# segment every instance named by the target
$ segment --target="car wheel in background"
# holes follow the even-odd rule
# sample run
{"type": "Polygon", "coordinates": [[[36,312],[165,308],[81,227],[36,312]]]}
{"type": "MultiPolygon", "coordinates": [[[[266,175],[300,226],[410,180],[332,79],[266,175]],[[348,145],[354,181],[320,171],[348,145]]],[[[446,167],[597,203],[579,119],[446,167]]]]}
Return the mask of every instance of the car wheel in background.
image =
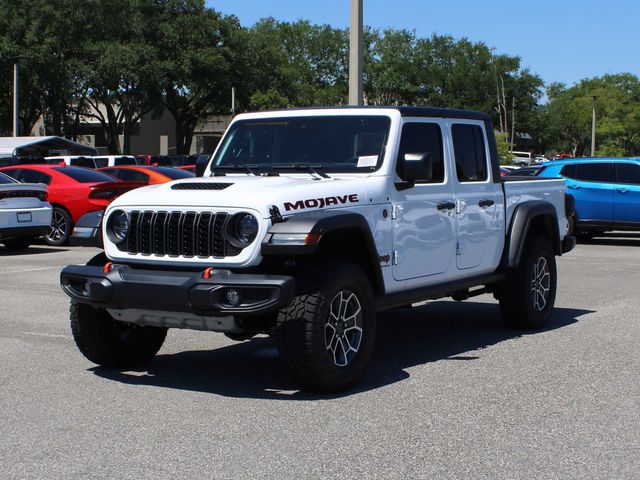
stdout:
{"type": "Polygon", "coordinates": [[[58,246],[63,245],[67,242],[72,230],[72,221],[70,216],[67,211],[59,207],[53,207],[51,228],[45,237],[45,242],[49,245],[58,246]]]}

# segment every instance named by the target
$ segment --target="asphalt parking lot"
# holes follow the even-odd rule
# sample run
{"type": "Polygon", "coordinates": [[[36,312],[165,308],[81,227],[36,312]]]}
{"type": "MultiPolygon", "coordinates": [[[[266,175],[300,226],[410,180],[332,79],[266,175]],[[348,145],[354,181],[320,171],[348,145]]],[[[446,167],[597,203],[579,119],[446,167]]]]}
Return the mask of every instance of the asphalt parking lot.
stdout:
{"type": "Polygon", "coordinates": [[[83,263],[97,251],[91,249],[32,247],[25,255],[11,255],[0,247],[0,476],[9,479],[116,478],[120,479],[229,478],[478,478],[497,479],[638,478],[640,470],[640,234],[613,234],[581,245],[558,261],[559,287],[554,318],[547,330],[525,335],[502,326],[497,306],[490,296],[482,296],[463,303],[443,301],[381,315],[375,360],[360,388],[335,397],[319,397],[298,392],[286,376],[270,338],[258,338],[238,344],[220,334],[172,330],[158,356],[146,368],[133,371],[112,371],[96,367],[81,356],[70,337],[67,298],[58,287],[59,268],[70,263],[83,263]]]}

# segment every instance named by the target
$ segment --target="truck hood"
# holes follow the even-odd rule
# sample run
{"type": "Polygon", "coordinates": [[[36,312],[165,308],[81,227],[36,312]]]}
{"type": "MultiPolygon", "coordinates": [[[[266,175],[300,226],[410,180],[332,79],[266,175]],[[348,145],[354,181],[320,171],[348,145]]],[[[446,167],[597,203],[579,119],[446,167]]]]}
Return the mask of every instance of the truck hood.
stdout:
{"type": "Polygon", "coordinates": [[[381,177],[359,177],[315,179],[309,175],[283,176],[256,176],[229,175],[222,177],[210,177],[186,179],[141,188],[125,193],[112,203],[110,209],[116,207],[163,207],[167,209],[197,207],[212,207],[216,209],[233,209],[244,208],[256,210],[263,218],[269,217],[269,208],[275,204],[283,215],[314,210],[380,202],[384,199],[374,198],[373,191],[383,192],[384,188],[374,188],[374,184],[383,181],[381,177]]]}

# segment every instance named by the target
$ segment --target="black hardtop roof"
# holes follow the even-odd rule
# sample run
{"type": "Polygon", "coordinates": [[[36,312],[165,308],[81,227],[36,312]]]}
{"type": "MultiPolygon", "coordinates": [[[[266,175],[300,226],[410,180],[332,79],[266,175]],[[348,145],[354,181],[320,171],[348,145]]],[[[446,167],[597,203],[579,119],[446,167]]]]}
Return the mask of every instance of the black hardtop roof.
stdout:
{"type": "Polygon", "coordinates": [[[309,107],[295,108],[283,110],[273,110],[273,112],[312,110],[324,110],[361,109],[365,110],[372,109],[382,109],[397,110],[403,117],[422,117],[445,118],[450,118],[476,120],[485,121],[490,120],[490,116],[485,113],[471,110],[441,108],[429,107],[405,106],[354,106],[344,105],[346,106],[324,107],[309,107]]]}

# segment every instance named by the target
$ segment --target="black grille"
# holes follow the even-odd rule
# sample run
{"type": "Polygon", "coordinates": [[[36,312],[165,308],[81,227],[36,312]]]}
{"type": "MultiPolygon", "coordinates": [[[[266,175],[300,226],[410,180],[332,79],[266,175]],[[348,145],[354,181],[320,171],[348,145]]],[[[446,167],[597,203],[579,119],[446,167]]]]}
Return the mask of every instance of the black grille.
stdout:
{"type": "Polygon", "coordinates": [[[226,212],[213,213],[207,212],[200,213],[192,212],[170,212],[132,211],[130,215],[130,228],[127,243],[127,251],[132,254],[159,255],[194,257],[221,257],[238,255],[241,250],[234,247],[225,240],[225,224],[229,216],[226,212]]]}
{"type": "Polygon", "coordinates": [[[178,183],[171,186],[172,190],[222,190],[234,184],[232,183],[221,183],[205,182],[200,183],[178,183]]]}

